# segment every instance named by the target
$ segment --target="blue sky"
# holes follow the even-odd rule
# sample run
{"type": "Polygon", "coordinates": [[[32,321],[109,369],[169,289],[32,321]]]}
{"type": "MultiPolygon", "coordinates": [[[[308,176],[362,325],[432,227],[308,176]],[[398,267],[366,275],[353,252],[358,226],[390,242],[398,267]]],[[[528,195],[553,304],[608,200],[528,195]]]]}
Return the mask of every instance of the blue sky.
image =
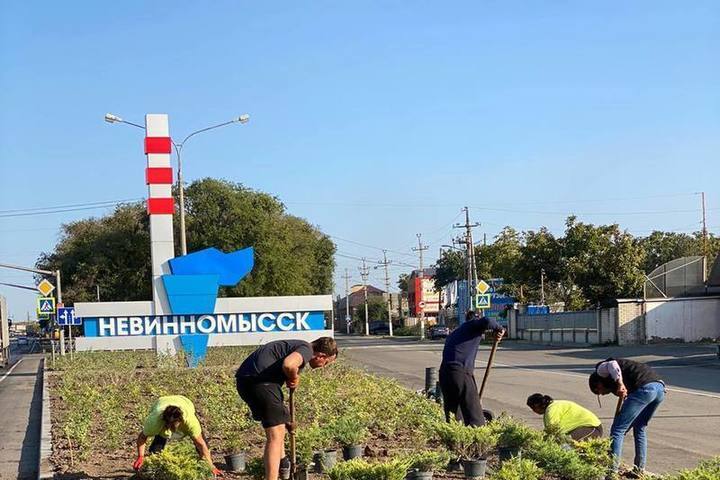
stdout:
{"type": "MultiPolygon", "coordinates": [[[[720,231],[718,46],[720,42],[720,8],[715,1],[560,2],[235,2],[4,2],[0,10],[0,262],[32,265],[40,252],[54,247],[60,223],[109,211],[101,209],[35,216],[7,217],[8,210],[145,197],[142,131],[102,121],[107,111],[142,124],[144,113],[168,113],[174,137],[246,112],[252,115],[250,124],[225,128],[193,139],[185,149],[186,178],[223,177],[278,195],[293,213],[304,217],[336,237],[392,250],[389,256],[397,262],[416,263],[410,249],[422,231],[431,262],[441,244],[449,241],[462,206],[471,205],[472,220],[484,223],[476,233],[491,238],[506,223],[524,230],[545,225],[560,233],[567,213],[576,213],[584,221],[617,222],[637,235],[656,229],[691,231],[699,229],[699,190],[707,193],[710,231],[720,231]]],[[[16,318],[33,308],[33,294],[0,286],[16,318]]],[[[338,250],[346,256],[380,258],[381,251],[337,239],[338,250]]],[[[338,256],[338,278],[346,266],[358,282],[358,261],[338,256]]],[[[29,283],[31,278],[18,272],[0,271],[0,282],[29,283]]],[[[380,270],[374,270],[370,281],[380,285],[380,270]]],[[[395,265],[394,276],[408,268],[395,265]]]]}

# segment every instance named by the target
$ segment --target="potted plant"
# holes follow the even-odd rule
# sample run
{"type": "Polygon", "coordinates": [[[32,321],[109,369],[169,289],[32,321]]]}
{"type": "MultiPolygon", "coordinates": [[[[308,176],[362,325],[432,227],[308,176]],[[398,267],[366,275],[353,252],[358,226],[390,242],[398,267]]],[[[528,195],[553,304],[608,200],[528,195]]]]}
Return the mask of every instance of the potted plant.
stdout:
{"type": "Polygon", "coordinates": [[[359,458],[348,461],[339,463],[327,472],[330,480],[404,480],[409,465],[406,461],[397,459],[386,462],[371,463],[359,458]]]}
{"type": "Polygon", "coordinates": [[[542,433],[526,425],[516,421],[508,417],[505,417],[498,420],[491,425],[491,429],[498,434],[498,451],[501,462],[518,456],[521,455],[522,449],[527,447],[533,441],[541,438],[542,433]]]}
{"type": "Polygon", "coordinates": [[[246,452],[243,450],[247,447],[239,432],[233,431],[228,437],[225,442],[226,449],[226,453],[224,456],[225,462],[229,471],[236,472],[244,472],[246,467],[246,452]]]}
{"type": "Polygon", "coordinates": [[[482,427],[464,427],[470,431],[464,436],[459,448],[462,458],[465,477],[469,479],[484,478],[485,474],[488,454],[497,446],[498,436],[489,426],[482,427]]]}
{"type": "Polygon", "coordinates": [[[448,423],[439,423],[436,427],[436,434],[444,445],[455,454],[462,463],[466,478],[481,478],[485,475],[487,456],[497,445],[498,435],[490,426],[478,427],[466,426],[454,420],[448,423]]]}
{"type": "Polygon", "coordinates": [[[346,416],[338,419],[333,426],[334,437],[343,448],[343,458],[346,460],[362,457],[363,453],[363,444],[369,436],[369,431],[367,426],[363,420],[356,416],[346,416]]]}
{"type": "Polygon", "coordinates": [[[446,467],[450,459],[450,453],[444,450],[438,451],[429,451],[417,452],[409,455],[407,460],[410,469],[407,476],[408,480],[432,480],[434,472],[446,467]]]}

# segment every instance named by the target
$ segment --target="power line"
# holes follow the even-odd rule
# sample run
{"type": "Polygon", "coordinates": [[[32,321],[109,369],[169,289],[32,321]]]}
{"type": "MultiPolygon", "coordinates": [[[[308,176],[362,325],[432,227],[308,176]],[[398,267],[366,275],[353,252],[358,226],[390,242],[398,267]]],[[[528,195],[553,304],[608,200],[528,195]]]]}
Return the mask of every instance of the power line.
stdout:
{"type": "Polygon", "coordinates": [[[69,212],[89,210],[107,208],[120,205],[145,200],[143,199],[130,199],[130,200],[107,202],[102,204],[98,203],[94,204],[91,206],[68,208],[57,208],[53,210],[39,211],[27,211],[23,213],[5,213],[7,214],[0,213],[0,218],[8,218],[19,217],[34,216],[69,212]]]}
{"type": "Polygon", "coordinates": [[[380,247],[375,246],[343,238],[328,234],[325,235],[335,239],[349,243],[381,251],[385,251],[414,258],[415,256],[411,254],[380,247]]]}
{"type": "Polygon", "coordinates": [[[145,200],[141,198],[139,199],[127,199],[115,200],[101,201],[89,202],[74,204],[70,204],[47,207],[39,207],[19,209],[0,210],[0,214],[13,213],[19,213],[32,212],[44,210],[49,210],[69,208],[79,207],[92,206],[103,204],[114,203],[125,203],[143,200],[145,200]]]}

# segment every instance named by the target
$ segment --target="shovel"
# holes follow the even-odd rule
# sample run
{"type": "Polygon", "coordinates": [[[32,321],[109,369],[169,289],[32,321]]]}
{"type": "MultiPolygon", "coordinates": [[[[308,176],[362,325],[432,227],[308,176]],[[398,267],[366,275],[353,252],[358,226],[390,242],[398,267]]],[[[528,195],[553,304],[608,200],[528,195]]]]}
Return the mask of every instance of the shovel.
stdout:
{"type": "MultiPolygon", "coordinates": [[[[499,339],[495,338],[491,349],[486,368],[481,385],[479,393],[479,398],[481,402],[484,391],[494,359],[495,354],[499,343],[499,339]]],[[[487,421],[491,421],[494,417],[493,413],[489,410],[483,410],[483,414],[486,420],[487,421]]]]}
{"type": "Polygon", "coordinates": [[[289,398],[289,408],[291,429],[290,430],[290,479],[293,480],[296,478],[297,456],[296,448],[295,425],[295,405],[294,396],[295,388],[290,389],[289,398]]]}

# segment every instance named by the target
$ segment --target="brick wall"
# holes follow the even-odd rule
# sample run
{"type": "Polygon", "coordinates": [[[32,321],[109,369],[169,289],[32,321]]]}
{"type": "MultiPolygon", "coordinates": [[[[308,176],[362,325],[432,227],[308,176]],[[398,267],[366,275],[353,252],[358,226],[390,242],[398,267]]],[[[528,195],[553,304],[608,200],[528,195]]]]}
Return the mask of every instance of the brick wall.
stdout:
{"type": "Polygon", "coordinates": [[[642,344],[645,343],[645,322],[642,310],[642,301],[629,300],[625,301],[618,302],[618,345],[642,344]]]}

